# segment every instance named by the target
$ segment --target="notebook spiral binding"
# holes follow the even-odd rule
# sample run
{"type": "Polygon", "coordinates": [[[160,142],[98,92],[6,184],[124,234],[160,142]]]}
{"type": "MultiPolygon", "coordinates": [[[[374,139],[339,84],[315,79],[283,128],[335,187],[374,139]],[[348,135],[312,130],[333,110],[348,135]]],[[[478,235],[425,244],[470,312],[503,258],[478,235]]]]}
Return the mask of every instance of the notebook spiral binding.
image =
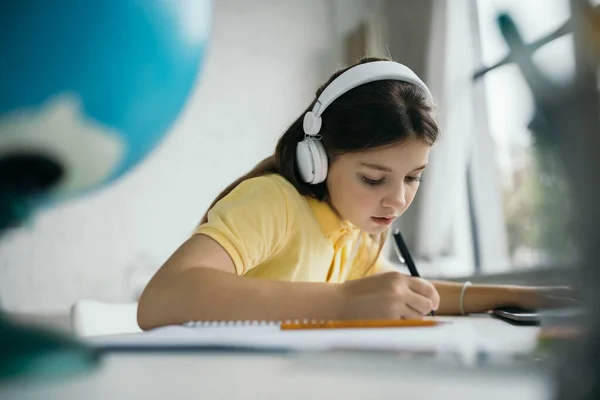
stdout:
{"type": "Polygon", "coordinates": [[[195,328],[213,328],[217,327],[254,326],[269,326],[278,327],[284,324],[307,324],[312,323],[314,324],[326,322],[325,321],[315,320],[306,320],[308,319],[301,320],[298,319],[294,320],[275,321],[259,320],[246,320],[224,321],[189,321],[183,324],[183,326],[195,328]]]}

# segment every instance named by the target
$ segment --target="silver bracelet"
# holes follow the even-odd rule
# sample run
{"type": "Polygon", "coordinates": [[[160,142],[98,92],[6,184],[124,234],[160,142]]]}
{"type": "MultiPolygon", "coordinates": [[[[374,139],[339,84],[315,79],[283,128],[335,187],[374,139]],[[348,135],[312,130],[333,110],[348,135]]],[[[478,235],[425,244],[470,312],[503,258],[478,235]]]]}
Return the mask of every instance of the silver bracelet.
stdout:
{"type": "Polygon", "coordinates": [[[464,309],[464,295],[467,287],[471,285],[472,283],[469,281],[465,281],[461,289],[460,298],[460,312],[462,316],[466,315],[464,309]]]}

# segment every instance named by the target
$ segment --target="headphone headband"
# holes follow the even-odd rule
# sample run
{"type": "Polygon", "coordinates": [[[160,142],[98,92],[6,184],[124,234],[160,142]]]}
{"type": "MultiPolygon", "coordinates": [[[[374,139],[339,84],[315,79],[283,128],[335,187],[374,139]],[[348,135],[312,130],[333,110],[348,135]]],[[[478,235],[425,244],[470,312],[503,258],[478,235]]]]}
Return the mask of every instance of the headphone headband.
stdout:
{"type": "Polygon", "coordinates": [[[328,164],[327,155],[318,137],[321,126],[321,115],[330,104],[343,94],[360,85],[378,80],[396,80],[411,83],[421,88],[431,101],[432,97],[428,88],[414,72],[407,67],[399,63],[390,61],[376,61],[357,65],[344,72],[326,87],[318,98],[312,110],[305,113],[303,123],[305,137],[296,147],[296,161],[298,172],[304,182],[311,184],[317,184],[322,182],[327,178],[328,164]]]}
{"type": "Polygon", "coordinates": [[[402,64],[391,61],[376,61],[357,65],[347,70],[338,77],[325,88],[317,100],[311,112],[307,112],[304,119],[304,130],[307,135],[314,136],[319,132],[321,125],[321,115],[330,104],[339,97],[350,90],[365,83],[382,80],[395,80],[407,82],[416,85],[422,89],[431,101],[432,96],[428,88],[422,80],[411,70],[402,64]]]}

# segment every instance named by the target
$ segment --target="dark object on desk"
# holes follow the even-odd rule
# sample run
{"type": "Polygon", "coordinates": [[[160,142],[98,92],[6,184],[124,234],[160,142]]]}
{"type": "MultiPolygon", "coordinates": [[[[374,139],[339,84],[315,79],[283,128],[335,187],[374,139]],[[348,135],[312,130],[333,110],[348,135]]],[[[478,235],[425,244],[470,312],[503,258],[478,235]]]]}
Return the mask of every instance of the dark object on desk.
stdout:
{"type": "Polygon", "coordinates": [[[0,312],[0,371],[0,384],[16,378],[27,378],[36,380],[53,379],[75,376],[88,373],[95,370],[99,364],[99,352],[63,334],[32,326],[20,326],[5,318],[0,312]]]}
{"type": "Polygon", "coordinates": [[[515,325],[519,325],[536,326],[540,325],[540,316],[537,311],[533,310],[524,309],[516,307],[504,307],[491,310],[490,313],[493,317],[498,318],[508,323],[515,325]]]}
{"type": "MultiPolygon", "coordinates": [[[[396,244],[396,248],[399,253],[398,256],[401,260],[408,268],[411,276],[416,277],[420,277],[415,265],[414,261],[411,256],[407,246],[402,237],[399,229],[395,229],[393,233],[394,240],[396,244]]],[[[430,315],[435,317],[435,312],[431,311],[430,315]]]]}

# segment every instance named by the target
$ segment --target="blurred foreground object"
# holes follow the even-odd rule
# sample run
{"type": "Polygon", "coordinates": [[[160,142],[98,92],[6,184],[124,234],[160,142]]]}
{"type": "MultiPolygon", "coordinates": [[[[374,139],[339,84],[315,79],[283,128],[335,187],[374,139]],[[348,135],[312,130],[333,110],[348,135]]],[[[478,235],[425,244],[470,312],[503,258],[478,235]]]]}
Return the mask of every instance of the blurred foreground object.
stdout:
{"type": "Polygon", "coordinates": [[[568,180],[571,198],[563,201],[570,201],[574,206],[574,234],[579,252],[575,273],[581,286],[581,294],[587,311],[578,321],[568,320],[562,330],[552,326],[553,331],[570,332],[554,348],[558,362],[556,396],[560,399],[579,400],[600,398],[600,299],[600,175],[600,106],[598,86],[598,76],[600,45],[600,14],[598,6],[594,8],[587,0],[571,0],[571,20],[547,37],[529,45],[524,43],[514,22],[507,14],[498,18],[499,27],[510,49],[510,54],[503,60],[476,73],[475,79],[496,68],[513,61],[517,64],[531,91],[535,105],[535,114],[530,125],[536,144],[544,151],[554,153],[560,160],[568,180]],[[563,34],[572,29],[576,66],[575,74],[567,86],[556,85],[537,68],[533,61],[533,51],[563,34]],[[573,336],[571,332],[582,332],[573,336]]]}
{"type": "Polygon", "coordinates": [[[70,0],[48,1],[41,0],[3,1],[0,16],[0,179],[2,193],[12,197],[3,199],[2,207],[3,224],[19,224],[26,206],[57,201],[96,188],[117,178],[140,162],[157,144],[174,122],[192,90],[201,65],[208,35],[210,4],[204,0],[107,0],[100,2],[70,0]],[[19,210],[5,203],[11,200],[18,204],[19,210]],[[42,195],[33,199],[30,194],[42,195]]]}
{"type": "MultiPolygon", "coordinates": [[[[0,1],[0,236],[7,228],[21,225],[35,210],[100,187],[118,178],[144,159],[168,131],[185,105],[200,72],[210,29],[211,2],[207,0],[109,0],[98,1],[60,0],[0,1]]],[[[97,357],[85,347],[61,335],[12,324],[0,312],[0,379],[27,377],[39,378],[89,370],[95,365],[97,357]]]]}

